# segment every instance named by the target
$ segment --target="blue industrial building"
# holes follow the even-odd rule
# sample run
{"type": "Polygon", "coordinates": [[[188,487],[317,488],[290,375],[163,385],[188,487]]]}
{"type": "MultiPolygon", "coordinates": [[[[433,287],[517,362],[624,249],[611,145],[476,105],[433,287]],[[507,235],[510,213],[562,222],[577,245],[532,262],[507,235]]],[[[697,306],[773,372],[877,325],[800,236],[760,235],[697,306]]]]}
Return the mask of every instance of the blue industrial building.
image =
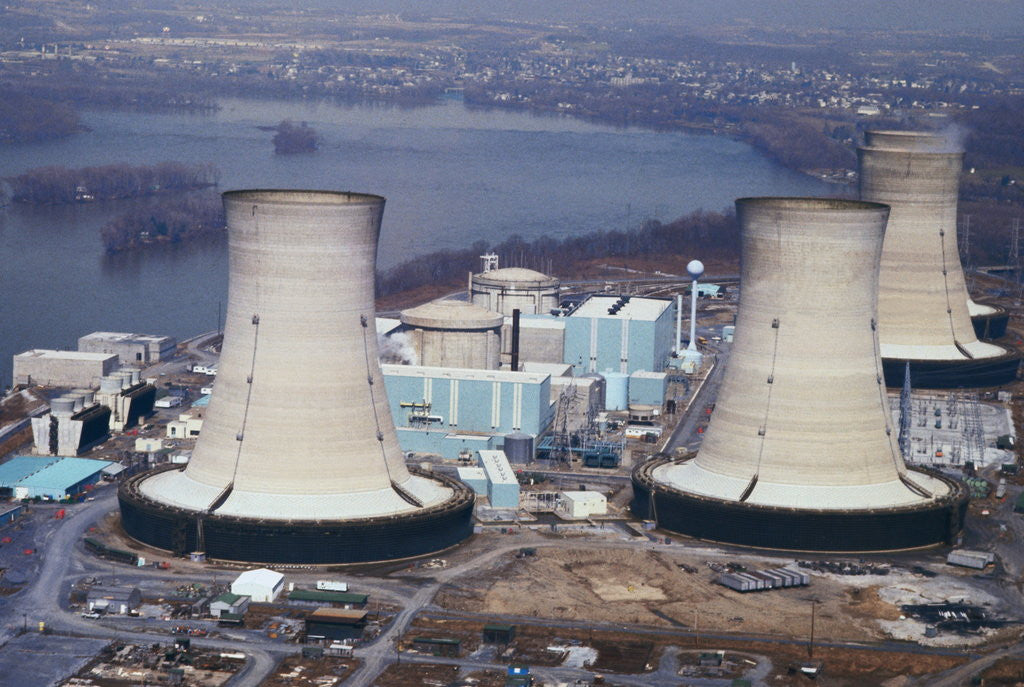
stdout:
{"type": "Polygon", "coordinates": [[[480,465],[486,474],[487,490],[490,507],[500,509],[517,509],[519,505],[520,493],[520,486],[504,452],[495,450],[478,451],[480,465]]]}
{"type": "Polygon", "coordinates": [[[18,499],[35,498],[58,500],[76,495],[100,480],[104,469],[114,464],[108,461],[69,457],[46,457],[18,456],[0,466],[0,488],[10,489],[13,497],[18,499]]]}
{"type": "Polygon", "coordinates": [[[391,411],[403,450],[434,453],[448,457],[455,457],[461,452],[493,449],[503,445],[505,433],[520,432],[537,436],[548,430],[554,418],[555,407],[550,398],[550,375],[490,370],[412,366],[383,364],[382,369],[391,411]]]}
{"type": "Polygon", "coordinates": [[[668,388],[668,377],[664,372],[636,371],[630,375],[628,385],[628,396],[630,404],[638,404],[659,406],[663,404],[668,388]]]}
{"type": "Polygon", "coordinates": [[[576,375],[610,370],[630,374],[639,370],[660,371],[666,367],[673,348],[675,310],[673,299],[641,297],[596,295],[589,298],[567,316],[565,326],[563,362],[574,365],[576,375]]]}

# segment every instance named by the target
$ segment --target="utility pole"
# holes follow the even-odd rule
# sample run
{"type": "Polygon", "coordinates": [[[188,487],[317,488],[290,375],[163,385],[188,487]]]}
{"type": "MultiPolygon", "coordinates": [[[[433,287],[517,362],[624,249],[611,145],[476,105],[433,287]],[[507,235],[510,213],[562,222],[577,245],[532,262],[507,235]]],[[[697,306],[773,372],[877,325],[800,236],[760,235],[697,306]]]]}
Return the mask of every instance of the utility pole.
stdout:
{"type": "Polygon", "coordinates": [[[808,647],[808,658],[813,658],[814,633],[815,631],[816,599],[811,599],[811,616],[810,635],[808,647]]]}

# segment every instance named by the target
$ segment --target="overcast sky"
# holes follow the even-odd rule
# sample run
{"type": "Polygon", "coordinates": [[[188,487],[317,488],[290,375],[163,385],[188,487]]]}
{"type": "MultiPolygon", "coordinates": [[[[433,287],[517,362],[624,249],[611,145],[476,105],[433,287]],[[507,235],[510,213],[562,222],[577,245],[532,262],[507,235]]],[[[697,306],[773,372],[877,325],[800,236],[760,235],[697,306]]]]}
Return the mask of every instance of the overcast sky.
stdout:
{"type": "Polygon", "coordinates": [[[696,27],[751,22],[778,26],[886,29],[961,29],[1005,34],[1024,32],[1024,0],[426,0],[306,0],[302,3],[356,11],[415,12],[419,14],[455,14],[470,17],[478,16],[571,21],[587,20],[666,19],[696,27]]]}

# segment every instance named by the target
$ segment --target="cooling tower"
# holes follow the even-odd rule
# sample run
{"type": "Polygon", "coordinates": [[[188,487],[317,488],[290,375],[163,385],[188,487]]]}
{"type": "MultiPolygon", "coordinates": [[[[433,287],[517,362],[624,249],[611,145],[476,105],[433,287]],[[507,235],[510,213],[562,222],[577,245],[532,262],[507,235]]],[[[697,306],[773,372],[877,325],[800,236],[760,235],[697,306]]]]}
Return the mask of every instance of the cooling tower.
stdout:
{"type": "Polygon", "coordinates": [[[978,326],[993,335],[1005,330],[1005,317],[990,306],[973,303],[968,295],[958,253],[957,230],[957,195],[963,152],[953,141],[937,133],[892,131],[868,131],[865,146],[859,149],[860,199],[888,204],[891,210],[881,261],[878,313],[878,329],[886,381],[889,386],[902,386],[906,364],[909,360],[913,386],[937,388],[993,386],[1008,383],[1016,377],[1020,354],[979,340],[971,316],[973,311],[979,318],[978,326]]]}
{"type": "Polygon", "coordinates": [[[951,542],[962,525],[967,495],[959,483],[938,474],[908,469],[901,460],[891,422],[875,331],[879,261],[888,208],[880,204],[828,199],[753,198],[736,201],[742,239],[741,291],[734,339],[714,411],[699,452],[681,460],[659,457],[634,469],[634,514],[656,520],[661,527],[700,538],[749,546],[795,550],[840,551],[896,550],[951,542]]]}
{"type": "Polygon", "coordinates": [[[472,492],[454,479],[407,470],[396,436],[379,367],[374,319],[374,272],[383,198],[361,194],[305,191],[237,191],[224,194],[229,244],[229,297],[217,386],[189,464],[137,475],[122,484],[119,494],[124,528],[135,540],[180,554],[203,549],[212,558],[272,563],[345,563],[396,559],[429,553],[452,546],[471,534],[472,492]]]}

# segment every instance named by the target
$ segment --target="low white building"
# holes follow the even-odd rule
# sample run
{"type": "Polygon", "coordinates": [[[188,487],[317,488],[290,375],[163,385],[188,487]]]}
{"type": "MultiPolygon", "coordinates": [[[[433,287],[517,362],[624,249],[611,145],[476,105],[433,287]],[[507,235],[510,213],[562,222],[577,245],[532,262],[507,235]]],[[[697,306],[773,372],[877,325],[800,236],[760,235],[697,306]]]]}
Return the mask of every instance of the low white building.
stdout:
{"type": "Polygon", "coordinates": [[[210,603],[210,614],[214,617],[220,618],[222,613],[237,614],[244,614],[248,609],[251,600],[249,596],[244,596],[228,592],[224,592],[210,603]]]}
{"type": "Polygon", "coordinates": [[[166,436],[169,438],[195,438],[200,434],[203,423],[203,419],[190,413],[182,413],[177,420],[168,423],[166,429],[166,436]]]}
{"type": "Polygon", "coordinates": [[[585,519],[595,515],[603,515],[607,513],[607,497],[599,492],[587,491],[566,491],[561,493],[556,504],[556,512],[564,517],[574,519],[585,519]]]}
{"type": "Polygon", "coordinates": [[[231,584],[231,594],[251,597],[252,602],[265,603],[273,602],[284,588],[284,578],[283,574],[264,568],[242,572],[231,584]]]}

